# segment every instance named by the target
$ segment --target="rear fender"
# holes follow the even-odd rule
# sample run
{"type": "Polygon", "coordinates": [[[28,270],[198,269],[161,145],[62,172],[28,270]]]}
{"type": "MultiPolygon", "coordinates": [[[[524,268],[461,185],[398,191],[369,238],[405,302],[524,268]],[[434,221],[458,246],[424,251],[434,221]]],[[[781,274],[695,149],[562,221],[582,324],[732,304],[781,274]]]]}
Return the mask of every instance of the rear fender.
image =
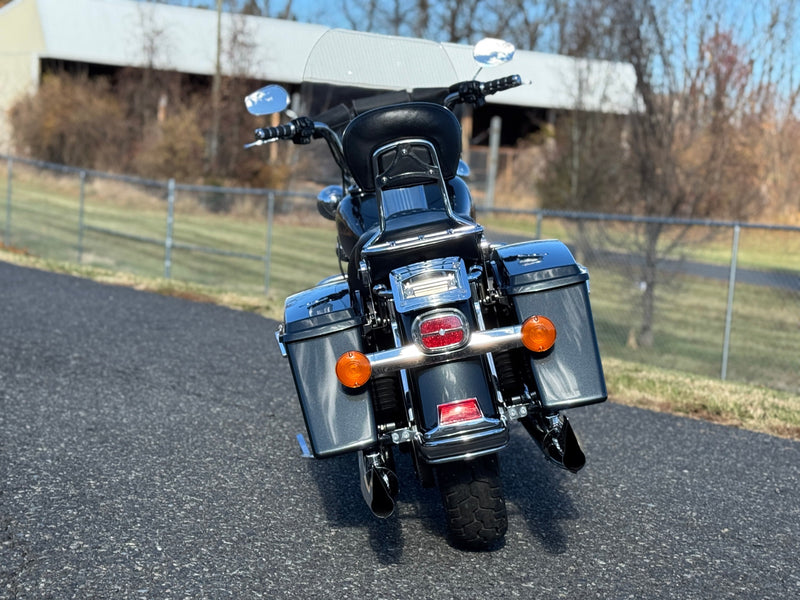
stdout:
{"type": "Polygon", "coordinates": [[[485,371],[480,358],[472,358],[456,362],[444,363],[414,370],[410,373],[410,377],[416,402],[414,407],[419,429],[426,433],[438,427],[438,405],[470,398],[476,398],[484,417],[497,418],[497,412],[493,402],[485,371]]]}
{"type": "Polygon", "coordinates": [[[482,358],[476,357],[459,361],[440,364],[411,371],[409,375],[412,388],[412,399],[419,432],[415,441],[416,450],[427,463],[438,463],[462,459],[498,451],[508,443],[509,436],[506,424],[498,416],[482,358]],[[470,398],[476,399],[483,415],[481,419],[441,427],[438,417],[440,405],[470,398]]]}

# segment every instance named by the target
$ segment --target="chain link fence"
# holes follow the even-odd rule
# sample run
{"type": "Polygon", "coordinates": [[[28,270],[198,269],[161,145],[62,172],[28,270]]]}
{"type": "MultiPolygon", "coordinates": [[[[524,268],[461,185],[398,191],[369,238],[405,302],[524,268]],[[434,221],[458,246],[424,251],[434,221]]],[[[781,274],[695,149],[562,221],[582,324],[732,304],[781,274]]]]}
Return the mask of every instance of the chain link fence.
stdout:
{"type": "MultiPolygon", "coordinates": [[[[800,227],[709,221],[643,218],[540,210],[528,211],[496,208],[478,213],[493,242],[556,237],[564,241],[590,272],[592,305],[602,355],[709,376],[800,392],[800,227]]],[[[279,304],[283,297],[310,286],[340,269],[335,256],[335,227],[316,212],[314,193],[196,186],[113,175],[0,155],[7,165],[0,172],[0,187],[5,190],[5,207],[0,213],[0,231],[5,248],[50,259],[106,268],[151,277],[173,278],[240,293],[269,293],[279,304]]]]}

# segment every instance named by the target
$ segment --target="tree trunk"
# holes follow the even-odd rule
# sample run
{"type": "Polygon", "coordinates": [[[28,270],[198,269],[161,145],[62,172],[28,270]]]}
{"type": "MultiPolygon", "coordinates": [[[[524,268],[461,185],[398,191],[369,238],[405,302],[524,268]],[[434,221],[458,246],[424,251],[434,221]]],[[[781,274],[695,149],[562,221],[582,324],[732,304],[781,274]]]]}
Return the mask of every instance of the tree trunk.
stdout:
{"type": "Polygon", "coordinates": [[[654,332],[656,289],[658,278],[657,268],[658,262],[658,243],[662,229],[662,225],[657,223],[647,223],[645,227],[645,252],[641,283],[642,291],[641,303],[642,315],[637,341],[639,347],[649,348],[654,345],[654,332]]]}

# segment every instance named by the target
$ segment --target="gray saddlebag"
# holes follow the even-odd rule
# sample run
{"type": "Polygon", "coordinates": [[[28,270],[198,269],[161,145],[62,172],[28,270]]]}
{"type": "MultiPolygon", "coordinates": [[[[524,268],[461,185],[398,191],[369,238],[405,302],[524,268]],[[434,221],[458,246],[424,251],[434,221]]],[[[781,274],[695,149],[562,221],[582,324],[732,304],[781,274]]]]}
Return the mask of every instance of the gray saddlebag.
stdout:
{"type": "Polygon", "coordinates": [[[377,439],[369,384],[357,390],[346,388],[338,380],[335,373],[336,360],[345,352],[351,350],[362,350],[361,326],[362,320],[352,307],[346,282],[340,279],[293,295],[286,300],[284,330],[281,340],[289,360],[314,455],[321,458],[365,448],[375,444],[377,439]]]}
{"type": "Polygon", "coordinates": [[[502,292],[510,298],[520,324],[531,315],[543,315],[555,324],[557,335],[554,347],[543,354],[528,353],[536,386],[543,406],[554,411],[604,401],[607,394],[589,299],[588,271],[576,262],[569,250],[562,242],[555,240],[542,240],[507,245],[496,248],[493,257],[495,273],[502,292]]]}

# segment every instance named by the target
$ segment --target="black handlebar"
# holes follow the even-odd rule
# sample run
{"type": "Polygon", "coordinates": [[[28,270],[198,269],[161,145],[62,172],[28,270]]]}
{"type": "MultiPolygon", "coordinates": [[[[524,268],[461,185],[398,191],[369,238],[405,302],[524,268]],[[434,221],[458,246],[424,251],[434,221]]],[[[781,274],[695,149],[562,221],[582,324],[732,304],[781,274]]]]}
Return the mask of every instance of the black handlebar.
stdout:
{"type": "Polygon", "coordinates": [[[391,92],[357,100],[348,105],[339,105],[313,120],[307,117],[300,117],[284,125],[254,129],[255,138],[262,142],[278,140],[291,140],[298,144],[306,144],[314,137],[320,137],[321,133],[317,125],[333,128],[344,125],[355,116],[368,110],[389,104],[406,102],[410,100],[442,103],[450,109],[456,103],[461,102],[482,106],[486,96],[522,85],[522,81],[520,75],[512,75],[486,82],[467,81],[456,84],[448,88],[429,88],[414,90],[410,93],[405,91],[391,92]]]}
{"type": "Polygon", "coordinates": [[[520,75],[513,75],[482,83],[481,86],[481,90],[484,96],[493,94],[513,88],[521,85],[522,81],[520,75]]]}
{"type": "Polygon", "coordinates": [[[296,131],[295,125],[292,122],[274,127],[257,128],[254,133],[257,140],[290,139],[293,138],[296,131]]]}

